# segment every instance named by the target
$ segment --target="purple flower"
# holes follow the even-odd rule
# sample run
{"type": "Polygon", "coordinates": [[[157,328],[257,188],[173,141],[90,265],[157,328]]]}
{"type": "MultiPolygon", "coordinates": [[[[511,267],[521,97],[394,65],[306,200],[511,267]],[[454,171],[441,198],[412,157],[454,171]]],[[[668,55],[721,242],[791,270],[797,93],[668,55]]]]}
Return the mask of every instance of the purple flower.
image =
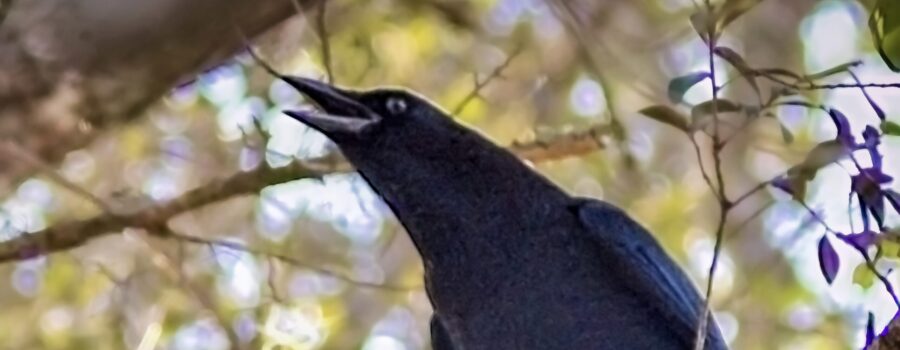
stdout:
{"type": "Polygon", "coordinates": [[[842,143],[846,148],[853,149],[856,145],[854,139],[851,133],[851,130],[849,122],[846,116],[838,110],[832,108],[828,110],[828,112],[831,118],[834,123],[837,130],[837,135],[836,139],[842,143]]]}
{"type": "Polygon", "coordinates": [[[874,314],[869,311],[868,318],[866,328],[866,340],[865,345],[863,349],[867,349],[875,340],[874,321],[874,314]]]}
{"type": "Polygon", "coordinates": [[[884,210],[884,201],[885,193],[881,186],[892,182],[893,178],[883,173],[880,168],[874,167],[861,170],[860,174],[851,177],[851,183],[852,193],[856,193],[860,204],[864,226],[868,230],[868,216],[867,211],[870,211],[878,223],[880,228],[883,223],[885,217],[884,210]]]}
{"type": "Polygon", "coordinates": [[[877,148],[880,144],[880,133],[874,126],[868,125],[863,133],[864,142],[864,146],[868,151],[872,160],[873,168],[881,169],[882,165],[882,160],[883,156],[879,153],[877,148]]]}
{"type": "Polygon", "coordinates": [[[795,191],[793,187],[793,181],[787,176],[779,176],[779,177],[771,181],[771,185],[791,195],[795,194],[795,191]]]}
{"type": "Polygon", "coordinates": [[[828,284],[831,284],[835,278],[839,270],[840,264],[840,259],[827,237],[827,235],[823,235],[818,244],[818,253],[820,269],[828,284]]]}
{"type": "Polygon", "coordinates": [[[868,230],[860,233],[851,234],[847,234],[837,233],[836,236],[843,241],[848,244],[856,248],[864,250],[878,243],[881,237],[876,233],[868,230]]]}

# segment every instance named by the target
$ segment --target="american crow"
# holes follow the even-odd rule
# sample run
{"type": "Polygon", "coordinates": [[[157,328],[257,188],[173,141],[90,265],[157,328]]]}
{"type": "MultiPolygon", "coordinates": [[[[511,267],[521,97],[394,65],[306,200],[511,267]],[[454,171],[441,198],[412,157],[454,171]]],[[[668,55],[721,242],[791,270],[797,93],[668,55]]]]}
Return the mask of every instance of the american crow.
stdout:
{"type": "MultiPolygon", "coordinates": [[[[407,230],[424,262],[426,289],[436,313],[431,322],[433,347],[440,349],[691,349],[703,301],[693,284],[646,230],[617,208],[599,200],[572,197],[508,152],[450,118],[446,113],[422,97],[405,90],[381,88],[365,91],[347,90],[307,78],[279,76],[318,105],[321,111],[284,111],[288,115],[327,135],[389,206],[407,230]]],[[[711,320],[705,349],[726,349],[716,324],[711,320]]]]}

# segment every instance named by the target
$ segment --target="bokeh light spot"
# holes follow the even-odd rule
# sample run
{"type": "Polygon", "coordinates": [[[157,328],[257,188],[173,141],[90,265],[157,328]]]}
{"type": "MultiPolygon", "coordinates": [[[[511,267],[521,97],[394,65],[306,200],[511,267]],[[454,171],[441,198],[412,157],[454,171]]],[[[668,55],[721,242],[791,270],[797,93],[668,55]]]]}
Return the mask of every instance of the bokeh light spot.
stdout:
{"type": "Polygon", "coordinates": [[[602,113],[606,108],[606,100],[604,95],[603,88],[599,83],[586,77],[580,77],[573,86],[569,96],[570,107],[578,115],[584,117],[595,117],[602,113]]]}

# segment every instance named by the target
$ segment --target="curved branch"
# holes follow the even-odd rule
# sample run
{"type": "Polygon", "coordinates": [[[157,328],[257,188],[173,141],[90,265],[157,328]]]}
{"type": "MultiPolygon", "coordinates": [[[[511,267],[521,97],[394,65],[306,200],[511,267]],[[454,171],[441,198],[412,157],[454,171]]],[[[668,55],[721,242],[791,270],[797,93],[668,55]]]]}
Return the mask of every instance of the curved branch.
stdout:
{"type": "MultiPolygon", "coordinates": [[[[49,163],[56,163],[69,151],[87,145],[102,129],[134,119],[149,105],[179,81],[230,56],[242,46],[240,38],[233,34],[235,26],[249,36],[256,36],[295,13],[291,0],[190,0],[119,1],[115,0],[63,0],[17,1],[0,0],[0,17],[4,16],[0,33],[0,140],[13,140],[37,157],[49,163]]],[[[25,164],[0,158],[0,189],[15,183],[35,170],[25,164]]],[[[302,0],[307,6],[321,0],[302,0]]]]}
{"type": "MultiPolygon", "coordinates": [[[[82,245],[94,238],[120,232],[126,228],[133,227],[147,228],[149,232],[169,232],[165,227],[169,219],[198,208],[237,196],[257,193],[266,187],[303,178],[317,178],[329,173],[349,171],[348,167],[342,166],[319,169],[295,161],[286,167],[272,168],[264,165],[254,170],[235,174],[225,179],[214,181],[190,191],[167,203],[138,210],[131,213],[107,212],[91,219],[59,223],[46,229],[31,233],[24,233],[5,241],[0,241],[0,263],[29,259],[37,256],[71,249],[82,245]]],[[[584,154],[604,147],[603,138],[611,133],[611,127],[599,126],[583,131],[559,136],[549,141],[524,144],[514,144],[509,149],[524,159],[535,162],[547,161],[584,154]]]]}
{"type": "Polygon", "coordinates": [[[159,232],[158,228],[165,225],[173,216],[210,204],[240,195],[255,193],[268,186],[301,178],[316,178],[324,173],[303,166],[295,162],[288,166],[279,168],[261,167],[253,171],[239,173],[225,179],[213,181],[203,186],[190,191],[178,198],[162,205],[154,206],[128,214],[106,213],[90,219],[61,223],[37,232],[23,234],[6,241],[0,242],[0,262],[29,259],[36,256],[70,249],[81,245],[94,238],[121,231],[129,227],[143,227],[152,232],[159,232]]]}

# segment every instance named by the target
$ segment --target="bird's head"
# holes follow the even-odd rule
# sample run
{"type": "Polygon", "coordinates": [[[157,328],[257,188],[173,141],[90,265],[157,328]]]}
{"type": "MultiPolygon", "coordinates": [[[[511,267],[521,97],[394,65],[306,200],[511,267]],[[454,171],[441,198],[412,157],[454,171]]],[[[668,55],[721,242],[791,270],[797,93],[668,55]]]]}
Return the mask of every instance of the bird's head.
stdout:
{"type": "MultiPolygon", "coordinates": [[[[476,131],[459,124],[432,102],[405,89],[379,88],[368,90],[346,90],[312,79],[280,76],[318,106],[319,110],[289,110],[285,114],[321,132],[337,144],[347,159],[392,209],[422,249],[426,243],[441,246],[442,238],[424,239],[435,225],[457,231],[468,226],[473,217],[500,217],[502,213],[488,214],[502,207],[490,203],[501,202],[530,209],[515,217],[541,216],[549,205],[548,193],[564,199],[564,192],[528,167],[510,152],[496,145],[476,131]],[[534,206],[534,201],[547,204],[534,206]]],[[[433,257],[433,251],[425,251],[424,255],[433,257]]]]}
{"type": "Polygon", "coordinates": [[[313,79],[286,76],[281,78],[298,90],[317,106],[319,110],[286,110],[285,114],[323,133],[345,150],[349,148],[370,147],[376,144],[383,146],[389,144],[410,147],[423,147],[428,140],[435,141],[447,136],[457,136],[462,130],[446,113],[426,99],[406,90],[398,88],[377,88],[369,90],[351,90],[340,88],[313,79]]]}

